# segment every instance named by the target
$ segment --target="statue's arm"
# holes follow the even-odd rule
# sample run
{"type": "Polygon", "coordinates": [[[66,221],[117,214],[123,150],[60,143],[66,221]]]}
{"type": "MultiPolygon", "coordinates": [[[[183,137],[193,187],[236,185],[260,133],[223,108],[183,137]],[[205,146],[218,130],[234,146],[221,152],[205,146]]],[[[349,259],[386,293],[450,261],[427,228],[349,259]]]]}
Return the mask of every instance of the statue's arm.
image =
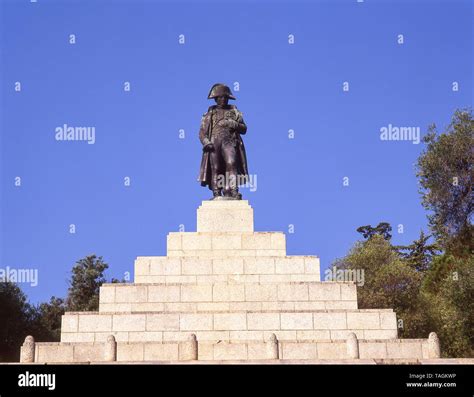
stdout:
{"type": "Polygon", "coordinates": [[[242,113],[239,112],[239,116],[237,120],[237,126],[235,129],[237,132],[243,135],[246,134],[247,130],[247,127],[243,119],[242,113]]]}
{"type": "Polygon", "coordinates": [[[206,113],[202,116],[199,134],[199,138],[203,146],[205,146],[211,143],[208,136],[208,128],[210,120],[210,116],[209,112],[207,113],[206,113]]]}

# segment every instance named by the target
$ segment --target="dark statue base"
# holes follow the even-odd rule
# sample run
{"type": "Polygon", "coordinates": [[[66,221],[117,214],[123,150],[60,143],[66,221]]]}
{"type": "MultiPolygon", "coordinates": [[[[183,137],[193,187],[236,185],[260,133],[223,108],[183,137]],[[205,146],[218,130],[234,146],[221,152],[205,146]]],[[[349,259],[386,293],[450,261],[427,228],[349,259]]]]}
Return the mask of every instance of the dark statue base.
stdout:
{"type": "Polygon", "coordinates": [[[239,197],[234,197],[220,196],[214,197],[208,200],[213,201],[226,201],[241,200],[242,198],[240,194],[239,193],[239,197]]]}

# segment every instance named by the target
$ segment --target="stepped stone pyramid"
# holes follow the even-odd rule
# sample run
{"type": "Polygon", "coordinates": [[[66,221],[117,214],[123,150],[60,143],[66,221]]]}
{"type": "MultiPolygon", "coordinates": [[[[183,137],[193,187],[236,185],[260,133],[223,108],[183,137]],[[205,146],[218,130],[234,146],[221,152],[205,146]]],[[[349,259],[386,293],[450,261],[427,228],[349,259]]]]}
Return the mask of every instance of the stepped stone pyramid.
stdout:
{"type": "Polygon", "coordinates": [[[253,210],[246,200],[203,201],[197,212],[197,232],[171,232],[167,238],[167,257],[138,257],[135,262],[135,283],[105,284],[100,288],[100,306],[98,312],[67,312],[62,319],[61,343],[35,343],[33,337],[27,337],[21,351],[21,362],[225,362],[241,360],[245,362],[324,362],[328,360],[339,362],[360,362],[421,360],[439,357],[439,341],[433,332],[428,339],[398,340],[396,314],[390,309],[358,309],[356,285],[352,283],[320,282],[320,264],[317,256],[287,256],[285,234],[281,232],[254,232],[253,210]]]}

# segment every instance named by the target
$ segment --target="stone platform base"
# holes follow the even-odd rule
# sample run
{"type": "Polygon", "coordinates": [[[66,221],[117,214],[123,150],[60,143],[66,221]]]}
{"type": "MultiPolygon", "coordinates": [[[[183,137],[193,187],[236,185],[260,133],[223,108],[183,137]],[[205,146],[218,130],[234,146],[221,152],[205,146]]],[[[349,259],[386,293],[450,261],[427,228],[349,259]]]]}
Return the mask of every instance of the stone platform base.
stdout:
{"type": "Polygon", "coordinates": [[[353,335],[346,340],[309,340],[304,342],[278,341],[273,335],[267,342],[245,341],[234,342],[220,341],[216,343],[206,341],[198,342],[192,334],[188,340],[180,342],[149,342],[117,343],[112,336],[107,342],[79,343],[35,343],[34,362],[44,363],[67,362],[151,362],[166,361],[171,362],[180,361],[187,362],[192,361],[217,362],[241,360],[246,361],[268,360],[277,361],[300,360],[307,362],[322,360],[387,360],[403,360],[413,362],[433,358],[434,353],[429,339],[419,339],[359,340],[353,335]]]}
{"type": "Polygon", "coordinates": [[[197,232],[172,232],[167,236],[167,256],[140,256],[135,260],[134,283],[103,284],[100,289],[98,312],[67,312],[62,318],[61,343],[35,343],[33,336],[27,336],[21,350],[21,361],[27,363],[215,363],[306,363],[310,364],[345,363],[415,363],[440,357],[440,345],[436,334],[431,333],[428,339],[398,339],[397,317],[392,309],[359,309],[357,303],[357,286],[352,282],[321,281],[319,257],[304,255],[287,255],[285,233],[254,231],[253,210],[247,201],[204,201],[197,211],[197,232]]]}

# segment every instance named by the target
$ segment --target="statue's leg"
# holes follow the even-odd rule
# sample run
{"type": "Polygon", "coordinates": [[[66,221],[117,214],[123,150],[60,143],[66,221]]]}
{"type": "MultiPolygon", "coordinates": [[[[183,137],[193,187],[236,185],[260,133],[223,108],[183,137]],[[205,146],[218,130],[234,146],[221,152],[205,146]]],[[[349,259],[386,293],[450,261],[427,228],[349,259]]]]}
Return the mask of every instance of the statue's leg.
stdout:
{"type": "Polygon", "coordinates": [[[210,160],[212,177],[211,182],[211,186],[213,193],[213,198],[221,196],[221,193],[223,186],[219,186],[222,182],[219,177],[220,171],[222,168],[222,157],[220,152],[221,150],[221,146],[219,141],[214,141],[214,151],[210,152],[210,160]]]}
{"type": "Polygon", "coordinates": [[[228,197],[232,197],[238,199],[242,198],[238,191],[237,178],[237,165],[236,161],[237,159],[237,155],[235,145],[231,144],[227,144],[222,146],[222,154],[226,172],[224,195],[228,197]]]}

